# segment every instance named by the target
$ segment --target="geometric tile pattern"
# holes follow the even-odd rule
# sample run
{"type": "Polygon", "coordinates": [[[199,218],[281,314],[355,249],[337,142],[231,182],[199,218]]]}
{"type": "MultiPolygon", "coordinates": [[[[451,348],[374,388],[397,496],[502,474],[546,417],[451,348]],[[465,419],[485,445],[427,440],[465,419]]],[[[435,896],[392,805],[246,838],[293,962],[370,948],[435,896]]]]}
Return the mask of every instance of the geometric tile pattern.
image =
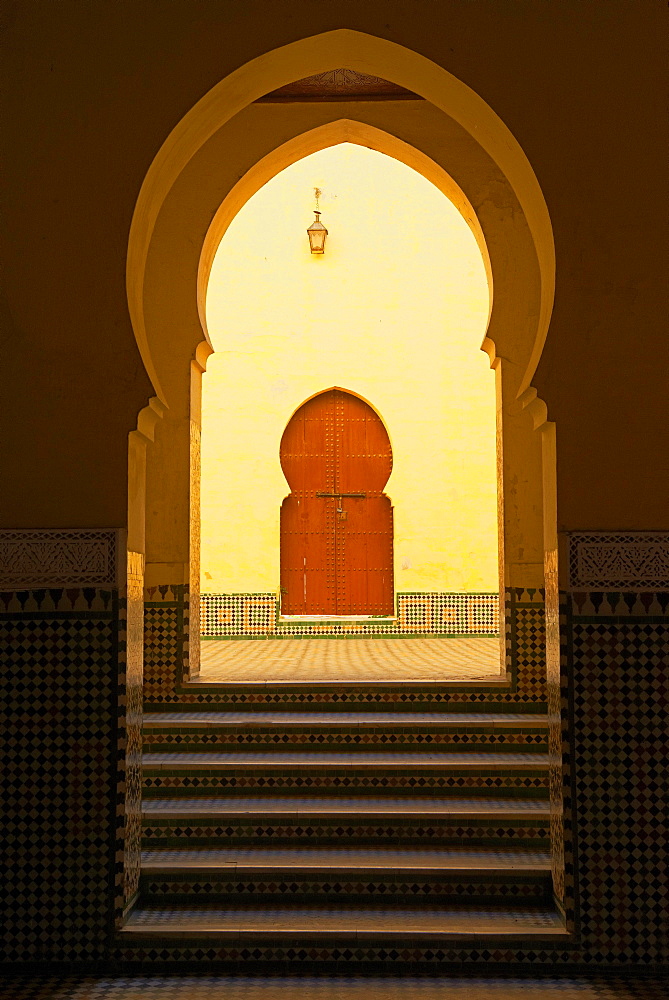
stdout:
{"type": "Polygon", "coordinates": [[[418,592],[397,594],[397,619],[393,621],[313,621],[289,622],[280,619],[278,603],[273,593],[239,594],[200,594],[201,635],[211,638],[257,637],[298,638],[304,637],[366,635],[392,636],[399,635],[497,635],[499,631],[499,595],[489,593],[427,593],[418,592]]]}
{"type": "Polygon", "coordinates": [[[527,711],[541,711],[545,702],[541,696],[542,685],[537,681],[528,692],[520,683],[522,675],[519,671],[519,683],[517,688],[512,684],[464,680],[454,683],[451,690],[442,685],[416,681],[363,682],[348,686],[336,681],[317,683],[301,682],[298,691],[293,684],[265,682],[254,687],[242,683],[226,685],[201,683],[178,688],[168,677],[148,703],[155,708],[164,705],[209,707],[224,710],[247,708],[260,709],[271,706],[281,706],[287,709],[322,708],[349,708],[413,710],[436,710],[447,706],[473,710],[485,704],[498,706],[500,710],[516,711],[520,705],[527,711]]]}
{"type": "MultiPolygon", "coordinates": [[[[303,941],[329,927],[344,945],[366,929],[392,936],[393,946],[404,949],[414,932],[449,933],[460,940],[483,933],[513,934],[515,944],[539,933],[562,934],[562,924],[547,896],[545,753],[481,753],[474,747],[460,754],[397,753],[389,742],[384,751],[326,752],[318,737],[337,721],[316,711],[302,718],[313,737],[307,748],[289,752],[254,750],[189,753],[183,745],[166,753],[144,754],[144,808],[146,845],[140,904],[124,927],[119,949],[140,948],[153,937],[158,955],[185,934],[199,936],[204,924],[206,940],[222,946],[230,933],[237,939],[240,920],[246,930],[283,941],[286,953],[296,938],[303,941]],[[448,873],[421,868],[418,856],[444,857],[446,844],[461,850],[465,843],[477,856],[478,872],[467,868],[448,873]],[[262,847],[270,869],[245,876],[225,859],[257,852],[262,847]],[[363,853],[375,856],[373,872],[329,870],[346,855],[361,864],[363,853]],[[198,858],[199,873],[178,857],[177,844],[192,858],[196,847],[203,846],[210,862],[198,858]],[[533,871],[511,859],[520,844],[522,857],[543,856],[533,871]],[[303,860],[307,852],[320,855],[325,872],[314,873],[303,860]],[[169,872],[162,872],[161,849],[167,851],[169,872]],[[283,857],[300,857],[281,871],[283,857]],[[501,860],[490,872],[488,866],[490,855],[501,860]],[[406,844],[415,843],[421,850],[407,853],[406,844]]],[[[460,735],[457,717],[386,714],[385,732],[403,736],[406,723],[426,735],[447,725],[453,737],[460,735]]],[[[241,725],[234,718],[203,712],[204,724],[234,733],[255,730],[252,712],[241,725]]],[[[169,727],[174,714],[175,736],[182,735],[185,721],[197,727],[197,713],[162,713],[147,722],[147,729],[169,727]]],[[[505,716],[481,711],[473,718],[462,713],[464,728],[506,726],[505,716]]],[[[273,710],[279,734],[286,728],[285,711],[273,710]]],[[[368,727],[364,716],[352,717],[348,728],[368,727]]],[[[528,736],[546,727],[529,716],[528,736]]],[[[253,939],[250,955],[264,940],[253,939]]],[[[371,722],[379,735],[385,727],[371,722]]]]}
{"type": "Polygon", "coordinates": [[[543,590],[525,590],[521,588],[508,588],[505,597],[505,619],[507,671],[515,687],[518,701],[545,704],[547,698],[546,669],[545,599],[543,590]]]}
{"type": "Polygon", "coordinates": [[[381,776],[377,773],[373,775],[315,776],[290,775],[283,773],[272,775],[236,775],[228,773],[218,776],[195,777],[192,773],[181,775],[153,775],[144,777],[144,789],[146,797],[169,789],[172,793],[180,791],[190,797],[221,789],[275,790],[290,789],[303,792],[308,789],[332,790],[401,790],[409,793],[424,794],[431,791],[442,791],[475,790],[477,794],[500,789],[516,789],[526,793],[531,790],[543,790],[546,786],[546,778],[529,772],[521,774],[470,775],[450,776],[422,776],[418,778],[407,775],[396,774],[381,776]]]}
{"type": "Polygon", "coordinates": [[[543,749],[546,739],[545,735],[507,732],[491,732],[443,734],[437,733],[426,735],[417,728],[416,732],[403,732],[401,736],[373,731],[369,733],[335,733],[328,731],[326,735],[285,731],[257,731],[252,734],[243,734],[236,732],[173,732],[157,733],[144,730],[144,748],[149,751],[174,749],[180,747],[187,747],[192,750],[246,745],[263,746],[299,747],[315,743],[321,748],[330,747],[365,746],[369,748],[391,746],[411,747],[417,750],[443,745],[460,750],[472,746],[482,749],[503,745],[507,749],[543,749]]]}
{"type": "Polygon", "coordinates": [[[146,589],[144,597],[144,700],[150,702],[169,698],[188,676],[189,602],[188,588],[182,585],[162,585],[146,589]]]}
{"type": "MultiPolygon", "coordinates": [[[[183,744],[168,754],[147,754],[144,759],[146,783],[165,765],[168,779],[174,764],[183,760],[182,774],[190,787],[157,790],[165,799],[156,811],[152,795],[145,798],[146,827],[153,849],[145,854],[141,907],[162,950],[172,944],[159,936],[170,929],[166,910],[188,911],[192,902],[219,904],[238,911],[247,906],[246,918],[256,920],[259,912],[289,906],[288,920],[304,918],[298,907],[316,903],[325,913],[343,902],[362,912],[377,900],[393,920],[405,919],[399,908],[413,906],[412,920],[426,904],[463,903],[471,918],[478,919],[494,904],[513,905],[522,923],[527,903],[546,909],[547,859],[544,851],[546,803],[529,801],[532,793],[522,786],[513,800],[499,796],[488,811],[483,805],[478,786],[468,801],[457,787],[448,806],[430,799],[421,779],[429,778],[428,755],[411,755],[411,762],[420,768],[405,800],[348,794],[348,777],[335,764],[346,759],[353,771],[371,764],[370,781],[386,770],[399,762],[392,739],[385,739],[386,753],[369,754],[365,748],[327,760],[321,740],[333,726],[355,737],[359,728],[374,736],[395,735],[402,741],[410,725],[414,736],[444,735],[444,726],[453,740],[474,730],[510,726],[509,735],[516,735],[524,722],[531,737],[543,737],[544,721],[482,712],[456,720],[437,713],[427,717],[412,713],[403,720],[394,713],[364,715],[275,712],[253,713],[226,715],[204,712],[154,714],[146,729],[168,731],[178,737],[199,726],[204,736],[214,728],[233,736],[254,735],[258,728],[270,731],[272,714],[280,740],[294,724],[301,735],[312,736],[306,749],[289,755],[302,772],[302,781],[295,780],[292,798],[279,789],[281,779],[300,776],[277,759],[285,754],[244,751],[243,758],[264,773],[268,780],[243,799],[197,786],[199,778],[215,777],[210,753],[185,753],[183,744]],[[471,844],[492,840],[496,850],[468,853],[478,869],[434,870],[434,864],[444,865],[443,832],[460,846],[448,864],[461,864],[463,840],[471,844]],[[341,773],[341,792],[328,800],[311,786],[311,768],[322,776],[323,788],[335,788],[341,773]],[[433,849],[410,852],[397,849],[407,838],[433,849]],[[207,831],[212,831],[208,847],[196,861],[192,845],[207,841],[207,831]],[[190,864],[169,847],[175,843],[187,844],[190,864]],[[328,850],[311,850],[311,863],[305,859],[306,850],[317,844],[328,844],[328,850]],[[371,846],[364,852],[355,846],[361,836],[371,846]],[[518,840],[535,850],[517,852],[518,840]],[[247,874],[242,867],[250,861],[256,870],[247,874]],[[488,869],[491,857],[498,863],[491,873],[488,869]],[[264,857],[258,857],[258,844],[264,845],[264,857]]],[[[474,748],[457,756],[457,762],[485,764],[483,779],[522,762],[522,770],[541,776],[545,753],[482,754],[474,748]]],[[[238,751],[215,757],[230,764],[221,777],[234,777],[243,754],[238,751]]],[[[377,785],[372,792],[394,791],[377,785]]]]}
{"type": "Polygon", "coordinates": [[[570,596],[574,615],[583,618],[610,618],[618,621],[643,618],[649,621],[665,622],[669,611],[669,589],[663,591],[637,592],[573,591],[570,596]]]}
{"type": "Polygon", "coordinates": [[[517,820],[464,820],[460,821],[390,820],[384,819],[381,825],[366,819],[342,822],[337,820],[289,821],[261,819],[245,822],[224,817],[220,822],[206,818],[198,822],[189,817],[182,819],[161,819],[150,815],[145,818],[144,835],[145,848],[155,844],[186,847],[209,847],[213,838],[222,845],[255,845],[268,842],[288,845],[357,844],[410,843],[460,846],[469,842],[485,845],[507,847],[510,840],[531,847],[543,847],[549,835],[548,825],[539,819],[517,820]]]}
{"type": "Polygon", "coordinates": [[[669,834],[669,812],[666,793],[666,764],[669,754],[669,733],[666,710],[669,693],[669,618],[611,619],[604,615],[582,616],[571,615],[570,667],[573,687],[573,717],[571,721],[571,751],[573,758],[573,806],[578,864],[577,881],[581,939],[594,961],[645,963],[667,962],[669,895],[667,882],[669,834]]]}
{"type": "Polygon", "coordinates": [[[403,706],[417,710],[421,704],[431,708],[447,705],[495,702],[509,707],[521,703],[541,711],[546,701],[544,602],[543,591],[517,588],[507,591],[505,620],[507,668],[510,684],[486,689],[478,682],[478,690],[438,690],[405,681],[385,687],[377,682],[367,689],[361,684],[344,689],[335,681],[321,684],[317,690],[311,690],[306,682],[298,691],[259,685],[253,689],[238,684],[227,691],[217,684],[209,685],[201,676],[197,687],[182,684],[188,670],[187,620],[189,611],[188,587],[164,585],[145,591],[145,640],[144,673],[145,704],[162,704],[247,706],[310,705],[315,701],[323,705],[403,706]]]}
{"type": "MultiPolygon", "coordinates": [[[[669,654],[668,593],[610,588],[603,590],[576,590],[563,600],[561,615],[563,744],[570,763],[571,801],[564,803],[574,822],[575,942],[569,946],[484,950],[416,946],[403,955],[390,954],[381,946],[365,945],[345,956],[328,947],[295,949],[295,962],[415,963],[430,968],[444,962],[549,964],[652,965],[666,961],[666,846],[669,841],[662,764],[668,754],[659,739],[664,731],[669,654]]],[[[118,596],[114,588],[62,586],[0,594],[0,623],[7,661],[1,678],[10,710],[0,720],[8,739],[4,776],[6,840],[12,851],[5,899],[14,908],[6,954],[8,960],[98,960],[109,954],[114,870],[113,816],[115,808],[118,699],[118,596]]],[[[370,688],[356,695],[357,704],[376,709],[429,705],[436,711],[447,705],[474,710],[485,702],[500,711],[524,703],[526,712],[545,701],[542,593],[515,590],[508,592],[505,621],[510,689],[442,692],[370,688]]],[[[188,614],[187,588],[163,588],[149,595],[146,623],[149,701],[216,706],[210,689],[186,698],[181,688],[188,614]]],[[[239,947],[208,944],[204,949],[170,944],[160,961],[285,962],[278,949],[265,944],[252,956],[239,947]]],[[[239,698],[240,707],[321,705],[324,710],[350,703],[345,691],[281,695],[272,690],[256,700],[239,698]]],[[[127,960],[157,961],[148,949],[134,945],[114,954],[127,960]]],[[[653,997],[653,979],[633,988],[631,979],[627,995],[653,997]]],[[[273,840],[278,832],[275,823],[263,822],[262,838],[273,840]]],[[[311,838],[288,835],[287,842],[297,846],[311,838]]],[[[480,826],[469,819],[465,825],[481,836],[480,826]]],[[[454,842],[462,843],[462,829],[454,831],[454,842]]],[[[8,995],[21,997],[15,982],[8,995]]]]}
{"type": "Polygon", "coordinates": [[[112,927],[114,900],[114,816],[117,788],[118,592],[93,588],[45,588],[2,595],[0,626],[2,709],[0,728],[4,736],[2,838],[9,866],[3,884],[3,900],[11,909],[3,943],[4,961],[94,960],[105,956],[112,927]]]}
{"type": "MultiPolygon", "coordinates": [[[[507,961],[570,963],[574,962],[655,964],[666,960],[666,883],[660,855],[667,842],[665,814],[660,812],[660,784],[653,764],[667,755],[657,744],[662,722],[662,692],[658,697],[659,665],[669,663],[667,644],[667,593],[609,592],[580,592],[560,597],[560,747],[568,764],[562,776],[567,840],[575,823],[577,854],[569,846],[565,858],[567,881],[565,903],[576,915],[577,937],[563,952],[507,950],[507,961]],[[617,683],[610,686],[612,661],[619,674],[617,683]],[[644,690],[653,690],[653,697],[641,698],[644,690]],[[606,763],[618,761],[613,771],[606,763]]],[[[506,615],[507,663],[515,700],[538,704],[547,698],[543,593],[514,589],[507,593],[506,615]]],[[[247,837],[274,840],[277,834],[296,845],[311,840],[305,827],[262,823],[247,837]]],[[[244,838],[243,826],[235,820],[228,829],[204,824],[180,833],[193,845],[216,828],[225,842],[233,831],[244,838]]],[[[489,955],[451,952],[445,960],[492,961],[489,955]]],[[[469,820],[460,828],[459,837],[481,836],[480,826],[469,820]]],[[[335,829],[322,823],[308,831],[317,837],[338,837],[335,829]]],[[[147,833],[163,844],[166,831],[148,826],[147,833]]],[[[488,703],[510,698],[487,692],[481,697],[488,703]]],[[[401,829],[395,821],[387,826],[391,837],[401,829]]],[[[257,960],[269,960],[272,951],[263,949],[257,960]]],[[[376,696],[376,704],[388,704],[394,698],[376,696]]],[[[438,822],[440,836],[448,835],[448,828],[438,822]]],[[[411,839],[412,824],[400,824],[411,839]]],[[[416,962],[425,962],[425,953],[415,953],[416,962]]],[[[276,704],[276,691],[265,702],[276,704]]],[[[367,961],[375,960],[371,951],[365,952],[367,961]]]]}
{"type": "Polygon", "coordinates": [[[612,590],[618,588],[627,591],[642,589],[650,591],[669,589],[669,532],[585,532],[569,532],[569,564],[570,588],[590,591],[597,588],[612,590]]]}

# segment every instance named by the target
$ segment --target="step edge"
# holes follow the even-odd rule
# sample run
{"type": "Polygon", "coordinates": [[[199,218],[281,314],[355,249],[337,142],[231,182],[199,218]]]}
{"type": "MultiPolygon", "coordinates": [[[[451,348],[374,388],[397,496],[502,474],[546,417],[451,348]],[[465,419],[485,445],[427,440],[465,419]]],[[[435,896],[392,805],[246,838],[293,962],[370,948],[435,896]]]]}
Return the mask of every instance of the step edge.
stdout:
{"type": "Polygon", "coordinates": [[[331,874],[336,872],[339,877],[344,877],[347,872],[356,877],[367,875],[371,877],[388,876],[441,876],[448,873],[472,877],[487,877],[523,874],[545,875],[551,872],[551,863],[538,863],[534,865],[513,865],[493,867],[456,866],[430,867],[392,865],[387,867],[319,865],[300,865],[293,868],[286,865],[257,865],[193,866],[141,865],[141,874],[154,876],[162,874],[169,875],[181,874],[186,875],[196,874],[201,875],[220,873],[239,874],[245,872],[257,874],[283,872],[288,877],[307,874],[331,874]]]}
{"type": "Polygon", "coordinates": [[[299,942],[347,937],[368,941],[377,939],[400,938],[406,942],[419,938],[423,940],[450,940],[473,941],[483,939],[518,940],[533,939],[568,939],[570,935],[563,927],[551,928],[526,926],[517,930],[483,929],[439,931],[431,930],[407,930],[400,927],[383,929],[379,928],[364,930],[339,928],[318,930],[304,929],[297,927],[278,931],[276,927],[267,930],[252,928],[241,930],[212,927],[172,928],[168,929],[161,925],[147,925],[143,930],[133,924],[120,929],[119,933],[125,937],[133,936],[140,939],[182,940],[206,939],[210,936],[220,940],[251,940],[261,938],[268,941],[299,935],[299,942]]]}

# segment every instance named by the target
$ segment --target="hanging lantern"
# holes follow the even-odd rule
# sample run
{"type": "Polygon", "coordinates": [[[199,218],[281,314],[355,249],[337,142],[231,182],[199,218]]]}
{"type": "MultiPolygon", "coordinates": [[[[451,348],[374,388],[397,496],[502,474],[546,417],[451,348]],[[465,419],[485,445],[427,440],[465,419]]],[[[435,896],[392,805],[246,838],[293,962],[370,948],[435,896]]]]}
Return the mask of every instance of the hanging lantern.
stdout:
{"type": "Polygon", "coordinates": [[[312,254],[323,254],[328,231],[320,221],[320,211],[315,210],[315,220],[307,230],[310,244],[310,249],[312,254]]]}

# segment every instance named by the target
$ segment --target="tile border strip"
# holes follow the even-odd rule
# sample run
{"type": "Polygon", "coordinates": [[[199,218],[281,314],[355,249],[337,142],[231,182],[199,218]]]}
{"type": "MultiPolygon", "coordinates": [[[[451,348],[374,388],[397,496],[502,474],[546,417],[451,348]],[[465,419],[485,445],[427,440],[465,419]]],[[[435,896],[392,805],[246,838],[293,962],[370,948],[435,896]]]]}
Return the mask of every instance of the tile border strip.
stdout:
{"type": "Polygon", "coordinates": [[[200,598],[201,632],[203,638],[289,638],[382,635],[440,635],[495,636],[499,634],[499,597],[497,593],[409,592],[397,594],[397,620],[393,622],[374,620],[363,621],[315,622],[302,621],[288,622],[280,620],[278,599],[270,592],[251,593],[201,593],[200,598]]]}

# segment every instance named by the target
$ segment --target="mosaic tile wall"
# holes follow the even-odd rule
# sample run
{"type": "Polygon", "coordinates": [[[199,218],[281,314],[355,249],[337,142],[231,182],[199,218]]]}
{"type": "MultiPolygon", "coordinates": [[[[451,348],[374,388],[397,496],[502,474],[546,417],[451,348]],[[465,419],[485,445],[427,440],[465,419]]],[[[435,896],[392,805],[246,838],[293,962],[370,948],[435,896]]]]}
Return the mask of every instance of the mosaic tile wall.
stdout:
{"type": "Polygon", "coordinates": [[[572,769],[567,784],[573,801],[565,801],[565,814],[572,809],[574,826],[576,925],[583,953],[592,962],[653,964],[668,961],[669,925],[668,854],[669,838],[666,767],[669,751],[667,704],[669,700],[669,586],[665,592],[574,592],[566,596],[563,611],[563,641],[569,684],[564,700],[569,718],[567,752],[572,769]]]}
{"type": "Polygon", "coordinates": [[[171,697],[189,677],[189,589],[183,585],[164,585],[146,589],[144,595],[144,702],[159,702],[171,697]]]}
{"type": "Polygon", "coordinates": [[[499,699],[491,698],[487,700],[510,700],[534,704],[545,704],[547,699],[546,665],[545,595],[542,589],[507,588],[505,595],[505,638],[507,674],[512,682],[512,690],[506,697],[502,695],[499,699]]]}
{"type": "Polygon", "coordinates": [[[302,638],[308,636],[382,635],[386,636],[419,635],[499,635],[499,598],[497,594],[483,593],[415,593],[397,594],[397,622],[287,622],[279,620],[279,609],[274,593],[238,594],[201,594],[200,599],[201,631],[203,638],[302,638]]]}
{"type": "MultiPolygon", "coordinates": [[[[119,830],[123,834],[123,822],[118,823],[117,809],[123,809],[122,777],[116,768],[122,744],[118,719],[126,710],[119,702],[119,594],[115,588],[55,587],[0,593],[0,630],[2,706],[0,729],[4,735],[2,838],[8,869],[3,884],[3,901],[10,912],[3,934],[3,959],[10,962],[50,960],[73,961],[104,958],[113,927],[114,908],[119,906],[119,878],[116,869],[119,830]]],[[[123,853],[117,861],[123,867],[123,853]]]]}
{"type": "MultiPolygon", "coordinates": [[[[133,899],[133,811],[138,801],[131,776],[138,748],[128,732],[137,721],[137,665],[124,665],[123,638],[139,626],[137,574],[124,628],[124,599],[114,587],[53,587],[4,593],[0,603],[4,668],[1,679],[6,710],[0,722],[7,737],[3,839],[9,847],[10,866],[4,895],[12,913],[3,940],[6,962],[102,960],[109,956],[115,909],[119,909],[119,873],[124,865],[121,902],[133,899]],[[131,768],[121,777],[117,759],[124,742],[130,753],[131,768]],[[119,682],[119,664],[128,673],[119,682]],[[129,804],[116,802],[125,793],[129,804]]],[[[555,951],[508,950],[503,958],[455,949],[440,957],[417,947],[415,961],[624,964],[652,965],[667,961],[667,823],[664,737],[669,669],[669,592],[607,589],[574,591],[560,595],[560,720],[565,769],[562,773],[565,829],[574,836],[565,847],[564,908],[573,910],[574,942],[555,951]]],[[[476,703],[482,701],[540,706],[546,700],[544,593],[515,589],[506,593],[506,646],[511,685],[506,691],[401,692],[398,687],[359,693],[375,707],[386,702],[476,703]]],[[[212,703],[212,693],[205,684],[197,695],[184,693],[183,683],[189,613],[187,588],[165,586],[145,593],[146,695],[153,703],[212,703]]],[[[319,704],[342,702],[341,691],[319,692],[319,704]]],[[[277,704],[276,691],[253,696],[262,699],[277,704]]],[[[361,962],[375,959],[362,948],[361,962]]]]}

